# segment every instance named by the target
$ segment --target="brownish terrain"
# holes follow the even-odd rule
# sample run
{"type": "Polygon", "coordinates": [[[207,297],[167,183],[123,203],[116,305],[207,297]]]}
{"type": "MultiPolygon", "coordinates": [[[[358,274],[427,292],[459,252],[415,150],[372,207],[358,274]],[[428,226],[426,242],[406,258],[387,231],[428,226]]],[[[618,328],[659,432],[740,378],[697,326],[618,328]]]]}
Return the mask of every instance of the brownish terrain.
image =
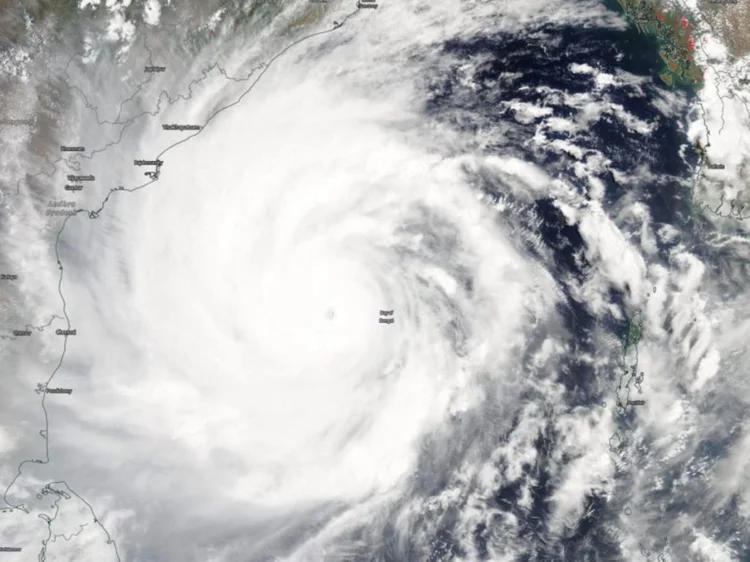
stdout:
{"type": "Polygon", "coordinates": [[[750,53],[750,0],[737,0],[733,3],[723,3],[707,0],[698,0],[699,9],[714,31],[724,39],[731,55],[735,57],[742,57],[750,53]]]}

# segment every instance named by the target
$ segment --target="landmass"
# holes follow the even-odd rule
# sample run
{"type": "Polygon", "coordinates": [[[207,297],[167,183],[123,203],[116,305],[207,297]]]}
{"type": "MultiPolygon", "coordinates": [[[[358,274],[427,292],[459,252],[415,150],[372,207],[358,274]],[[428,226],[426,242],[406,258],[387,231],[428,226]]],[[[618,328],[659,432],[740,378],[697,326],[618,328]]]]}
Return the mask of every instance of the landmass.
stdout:
{"type": "Polygon", "coordinates": [[[731,56],[738,59],[750,54],[750,0],[698,0],[697,5],[702,15],[714,34],[722,38],[731,56]]]}
{"type": "Polygon", "coordinates": [[[643,329],[643,323],[640,311],[637,311],[633,318],[628,319],[628,328],[626,336],[623,343],[624,348],[623,355],[624,361],[629,349],[630,349],[638,345],[642,337],[643,329]]]}
{"type": "Polygon", "coordinates": [[[703,72],[694,57],[696,39],[690,17],[681,11],[673,9],[658,0],[618,0],[627,18],[642,33],[655,36],[659,44],[659,54],[665,65],[659,73],[661,80],[668,86],[685,85],[698,90],[703,84],[703,72]]]}
{"type": "MultiPolygon", "coordinates": [[[[695,143],[694,147],[700,158],[691,191],[691,203],[692,211],[697,214],[708,213],[722,219],[730,219],[742,221],[750,220],[750,191],[743,182],[738,182],[734,176],[725,174],[725,165],[712,162],[703,144],[695,143]]],[[[747,163],[741,167],[741,175],[747,174],[747,163]]]]}
{"type": "Polygon", "coordinates": [[[627,330],[623,340],[622,362],[623,366],[617,389],[617,404],[622,414],[631,406],[645,405],[645,401],[637,400],[631,400],[631,391],[634,387],[640,395],[642,391],[642,384],[644,377],[644,373],[639,371],[638,347],[643,335],[643,322],[641,310],[635,312],[632,318],[628,318],[627,330]]]}
{"type": "MultiPolygon", "coordinates": [[[[32,330],[42,331],[58,320],[54,334],[64,341],[78,333],[71,326],[62,289],[63,265],[59,258],[58,245],[69,218],[80,213],[96,219],[115,193],[134,193],[158,181],[165,154],[202,131],[204,125],[239,102],[256,84],[271,65],[297,44],[340,28],[359,11],[359,6],[309,31],[300,23],[278,41],[281,45],[255,55],[257,59],[230,74],[219,62],[207,59],[204,67],[191,60],[198,74],[175,70],[177,55],[162,67],[146,39],[137,41],[127,33],[120,37],[116,66],[127,79],[113,81],[111,90],[89,88],[75,79],[100,57],[113,55],[110,38],[95,35],[91,23],[100,3],[95,2],[88,6],[91,51],[72,57],[66,52],[50,53],[28,39],[36,30],[16,29],[20,41],[5,52],[0,44],[0,87],[17,89],[20,93],[0,100],[0,143],[7,160],[26,163],[25,168],[9,168],[10,181],[0,182],[15,187],[15,202],[22,190],[47,203],[45,217],[60,217],[47,225],[56,231],[54,251],[57,274],[49,274],[49,288],[61,302],[63,316],[54,315],[46,325],[28,324],[0,337],[5,340],[33,336],[32,330]],[[124,152],[122,174],[132,187],[116,186],[111,180],[93,184],[100,172],[112,166],[102,156],[129,146],[126,134],[135,135],[136,126],[147,127],[153,120],[163,136],[150,147],[153,153],[124,152]],[[218,83],[226,93],[223,105],[209,107],[203,116],[193,112],[191,122],[161,122],[161,115],[171,109],[175,116],[201,88],[215,88],[218,83]],[[59,200],[60,189],[66,195],[84,190],[77,182],[89,182],[93,187],[84,201],[59,200]],[[62,122],[63,106],[80,108],[75,123],[62,122]],[[162,73],[173,72],[171,80],[159,80],[162,73]],[[22,128],[26,136],[6,134],[22,128]],[[17,100],[32,100],[26,105],[8,103],[17,100]],[[89,208],[92,201],[98,201],[98,207],[89,208]],[[2,67],[9,59],[15,65],[2,67]],[[35,72],[40,64],[46,72],[35,72]],[[45,96],[32,96],[40,90],[45,96]]],[[[43,441],[43,458],[21,458],[3,494],[4,505],[0,509],[0,552],[17,552],[34,547],[37,561],[79,559],[84,548],[88,559],[115,562],[121,560],[114,540],[88,502],[61,480],[42,484],[27,475],[33,465],[51,465],[49,441],[50,421],[44,400],[66,398],[74,389],[49,386],[66,358],[67,346],[63,345],[59,359],[44,381],[35,387],[42,416],[42,428],[35,432],[43,441]],[[35,546],[33,537],[38,535],[41,540],[35,546]]],[[[218,32],[242,36],[244,19],[228,19],[224,28],[205,26],[198,29],[209,40],[218,32]]],[[[61,0],[39,4],[60,22],[63,11],[78,4],[61,0]]],[[[40,272],[55,267],[47,255],[27,264],[40,272]]],[[[189,53],[201,50],[186,38],[171,46],[189,53]]],[[[2,272],[0,279],[3,288],[23,277],[14,272],[2,272]]],[[[125,8],[96,12],[101,19],[123,15],[125,8]]],[[[305,8],[305,13],[315,12],[321,19],[326,13],[325,7],[305,8]]],[[[0,24],[10,17],[1,10],[7,2],[0,0],[0,24]]],[[[29,220],[23,226],[32,230],[40,227],[29,220]]],[[[0,204],[7,195],[0,189],[0,204]]],[[[6,310],[0,305],[0,319],[6,310]]]]}

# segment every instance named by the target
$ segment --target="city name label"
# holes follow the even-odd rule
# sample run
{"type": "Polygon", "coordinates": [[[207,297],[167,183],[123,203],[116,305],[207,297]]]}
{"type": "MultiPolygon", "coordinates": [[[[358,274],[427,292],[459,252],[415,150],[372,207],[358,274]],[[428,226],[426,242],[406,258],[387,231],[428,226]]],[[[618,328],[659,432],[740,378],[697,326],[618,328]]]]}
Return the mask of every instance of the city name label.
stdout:
{"type": "Polygon", "coordinates": [[[380,319],[378,319],[379,323],[384,324],[393,324],[395,320],[393,319],[394,311],[392,310],[379,310],[380,319]]]}
{"type": "Polygon", "coordinates": [[[57,387],[59,388],[46,388],[45,391],[48,394],[68,394],[68,395],[72,394],[73,389],[67,388],[61,388],[57,387]]]}
{"type": "Polygon", "coordinates": [[[194,130],[196,131],[200,131],[202,127],[200,125],[180,124],[163,124],[161,129],[165,130],[173,131],[171,130],[182,131],[190,131],[194,130]]]}

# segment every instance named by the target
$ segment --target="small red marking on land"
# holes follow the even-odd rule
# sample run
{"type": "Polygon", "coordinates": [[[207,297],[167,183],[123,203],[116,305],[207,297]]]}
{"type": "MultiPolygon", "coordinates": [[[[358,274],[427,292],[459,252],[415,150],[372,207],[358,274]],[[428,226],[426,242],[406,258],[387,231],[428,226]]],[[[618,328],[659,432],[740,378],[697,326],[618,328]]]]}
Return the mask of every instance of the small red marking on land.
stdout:
{"type": "Polygon", "coordinates": [[[681,25],[683,28],[687,28],[689,25],[688,20],[683,17],[681,21],[681,25]]]}
{"type": "Polygon", "coordinates": [[[660,13],[657,14],[657,19],[660,21],[664,21],[664,14],[660,12],[660,13]]]}

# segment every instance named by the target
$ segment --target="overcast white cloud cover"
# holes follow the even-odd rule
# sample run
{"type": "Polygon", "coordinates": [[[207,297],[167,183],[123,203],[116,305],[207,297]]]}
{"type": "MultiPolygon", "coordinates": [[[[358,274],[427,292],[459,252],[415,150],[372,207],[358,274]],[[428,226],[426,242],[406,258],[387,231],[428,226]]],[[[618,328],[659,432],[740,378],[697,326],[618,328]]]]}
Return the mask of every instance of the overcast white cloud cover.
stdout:
{"type": "MultiPolygon", "coordinates": [[[[175,36],[170,3],[149,0],[142,5],[143,29],[127,19],[126,4],[82,2],[83,11],[109,10],[99,34],[89,30],[81,56],[49,59],[50,73],[71,86],[56,108],[56,125],[32,138],[3,138],[15,164],[4,162],[3,266],[20,277],[5,294],[4,321],[12,330],[28,326],[33,335],[0,341],[6,373],[0,419],[1,480],[7,487],[0,545],[22,545],[24,559],[71,560],[426,560],[449,522],[456,538],[444,560],[521,560],[541,544],[563,544],[599,509],[609,517],[600,529],[624,560],[643,560],[642,549],[659,551],[662,560],[741,560],[694,512],[676,523],[662,514],[669,501],[657,493],[668,475],[699,463],[701,440],[710,438],[725,395],[734,395],[731,431],[744,432],[747,302],[742,236],[717,232],[710,243],[726,249],[725,276],[708,269],[695,243],[681,229],[661,222],[634,194],[657,176],[645,160],[641,169],[620,169],[604,148],[587,145],[585,137],[601,121],[644,139],[690,104],[677,92],[659,93],[652,116],[638,116],[617,94],[622,86],[645,98],[646,78],[581,62],[560,66],[592,87],[576,93],[544,85],[534,103],[518,98],[494,104],[505,117],[469,123],[468,99],[488,85],[478,72],[490,57],[456,54],[446,47],[487,33],[535,41],[551,21],[559,28],[622,30],[623,22],[596,2],[382,2],[376,11],[340,1],[322,15],[305,3],[286,3],[274,19],[252,19],[242,34],[223,10],[194,11],[201,41],[175,36]],[[536,204],[542,199],[580,239],[563,272],[536,204]],[[509,143],[517,138],[526,151],[549,150],[562,155],[569,177],[546,168],[509,143]],[[456,107],[433,110],[440,77],[456,75],[456,107]],[[641,341],[624,349],[618,327],[641,320],[641,341]],[[60,192],[69,175],[95,175],[79,194],[60,192]],[[630,191],[614,197],[601,177],[606,170],[630,191]],[[638,392],[649,397],[644,407],[624,409],[638,392]],[[569,331],[571,315],[586,323],[586,334],[569,331]],[[86,146],[85,152],[59,154],[59,144],[86,146]],[[542,509],[544,527],[531,532],[528,522],[542,509]],[[199,132],[164,129],[168,124],[199,125],[199,132]],[[44,386],[74,389],[70,395],[44,393],[44,386]],[[142,68],[156,65],[167,69],[144,77],[142,68]],[[161,165],[133,166],[133,160],[161,160],[161,165]],[[58,200],[76,200],[73,207],[50,205],[58,200]]],[[[739,517],[749,517],[750,481],[720,477],[707,502],[717,511],[739,498],[739,517]]],[[[750,441],[737,435],[700,475],[701,482],[730,473],[750,441]]],[[[680,472],[674,479],[690,499],[700,486],[680,472]]],[[[498,71],[491,86],[500,90],[517,75],[498,71]]],[[[24,102],[42,104],[40,91],[31,89],[24,102]]]]}

